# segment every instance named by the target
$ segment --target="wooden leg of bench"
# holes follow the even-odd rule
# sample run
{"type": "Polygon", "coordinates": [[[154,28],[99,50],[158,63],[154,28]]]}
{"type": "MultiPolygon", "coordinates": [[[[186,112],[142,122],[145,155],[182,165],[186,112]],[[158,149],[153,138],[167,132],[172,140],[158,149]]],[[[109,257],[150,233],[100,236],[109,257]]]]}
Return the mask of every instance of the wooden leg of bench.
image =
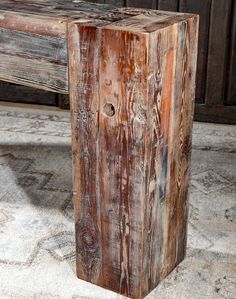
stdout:
{"type": "Polygon", "coordinates": [[[104,28],[83,24],[70,24],[68,30],[70,87],[73,129],[74,191],[77,262],[77,275],[82,279],[133,298],[142,298],[148,293],[184,258],[186,249],[186,234],[188,207],[188,195],[194,91],[197,44],[197,18],[195,17],[150,34],[118,30],[112,27],[104,28]]]}

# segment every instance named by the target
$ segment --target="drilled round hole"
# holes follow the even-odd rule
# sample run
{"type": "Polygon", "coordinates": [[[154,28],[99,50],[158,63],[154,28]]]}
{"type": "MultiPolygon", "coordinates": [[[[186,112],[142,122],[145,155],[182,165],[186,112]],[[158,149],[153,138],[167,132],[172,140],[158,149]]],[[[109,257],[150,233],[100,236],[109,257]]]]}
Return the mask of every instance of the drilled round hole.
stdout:
{"type": "Polygon", "coordinates": [[[104,111],[107,116],[111,117],[115,115],[115,109],[114,105],[110,103],[106,103],[104,106],[104,111]]]}

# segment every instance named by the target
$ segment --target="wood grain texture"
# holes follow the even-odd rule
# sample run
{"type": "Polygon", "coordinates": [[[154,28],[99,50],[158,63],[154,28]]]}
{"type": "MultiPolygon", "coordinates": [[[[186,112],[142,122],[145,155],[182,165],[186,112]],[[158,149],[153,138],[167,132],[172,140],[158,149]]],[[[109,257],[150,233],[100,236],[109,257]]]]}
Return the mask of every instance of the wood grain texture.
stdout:
{"type": "Polygon", "coordinates": [[[60,20],[50,18],[50,16],[45,16],[32,14],[27,10],[25,13],[21,12],[22,13],[7,10],[3,4],[4,3],[0,3],[0,27],[18,31],[23,32],[27,32],[35,34],[43,35],[62,38],[66,38],[66,29],[65,18],[61,18],[60,20]]]}
{"type": "MultiPolygon", "coordinates": [[[[132,31],[148,31],[157,30],[158,27],[164,27],[173,22],[180,21],[173,15],[157,12],[153,13],[146,11],[132,11],[119,9],[112,5],[105,5],[93,4],[81,1],[77,2],[69,1],[63,2],[62,0],[40,1],[33,0],[29,1],[23,1],[3,0],[0,4],[0,80],[23,84],[31,87],[42,88],[50,91],[62,93],[68,93],[67,56],[66,24],[75,21],[80,22],[95,23],[99,26],[115,23],[117,28],[122,26],[128,28],[132,31]]],[[[182,19],[186,17],[182,15],[182,19]]]]}
{"type": "Polygon", "coordinates": [[[229,23],[231,12],[231,0],[212,0],[211,11],[210,31],[209,36],[208,60],[207,63],[206,90],[205,103],[208,105],[219,105],[223,103],[225,88],[226,67],[227,51],[228,47],[229,23]]]}
{"type": "MultiPolygon", "coordinates": [[[[189,17],[163,28],[152,26],[150,31],[131,30],[138,22],[138,18],[130,21],[126,31],[123,23],[119,29],[117,23],[98,27],[85,24],[69,24],[68,30],[69,46],[69,69],[71,84],[70,91],[73,121],[74,190],[77,254],[77,273],[80,278],[133,298],[143,298],[185,257],[188,202],[188,190],[195,79],[198,17],[189,17]]],[[[142,25],[143,16],[139,16],[139,26],[146,29],[146,22],[142,25]]]]}
{"type": "Polygon", "coordinates": [[[206,80],[207,60],[208,49],[209,31],[210,22],[211,8],[211,0],[198,1],[194,0],[179,0],[179,11],[184,12],[199,14],[200,16],[199,39],[198,57],[197,76],[196,95],[196,99],[197,103],[204,103],[205,99],[206,80]]]}
{"type": "Polygon", "coordinates": [[[174,94],[172,99],[171,108],[170,130],[168,144],[169,148],[168,153],[168,159],[169,163],[167,171],[167,185],[166,189],[167,197],[167,207],[165,213],[165,224],[167,228],[165,232],[164,241],[165,246],[164,253],[163,270],[160,276],[164,277],[182,260],[185,255],[187,243],[187,230],[188,208],[190,168],[192,139],[192,133],[193,113],[195,94],[196,68],[198,40],[198,27],[199,19],[196,17],[179,25],[178,31],[179,33],[176,48],[176,57],[174,89],[174,94]]]}
{"type": "Polygon", "coordinates": [[[13,56],[17,56],[21,57],[30,58],[41,59],[48,62],[54,62],[63,65],[67,65],[67,44],[65,39],[43,35],[35,34],[27,32],[22,32],[10,29],[0,28],[0,53],[7,54],[13,56]]]}
{"type": "Polygon", "coordinates": [[[44,62],[38,59],[15,56],[0,53],[0,80],[32,87],[37,87],[46,90],[55,92],[68,93],[68,85],[67,66],[60,65],[44,61],[44,62]]]}
{"type": "Polygon", "coordinates": [[[80,278],[96,284],[102,284],[102,267],[101,222],[100,218],[101,208],[101,200],[99,183],[100,175],[98,155],[99,147],[99,121],[98,82],[98,58],[100,49],[99,46],[99,30],[94,26],[85,27],[74,24],[68,24],[68,46],[70,50],[69,61],[70,91],[72,114],[72,142],[74,173],[74,197],[76,224],[77,267],[77,273],[80,278]]]}

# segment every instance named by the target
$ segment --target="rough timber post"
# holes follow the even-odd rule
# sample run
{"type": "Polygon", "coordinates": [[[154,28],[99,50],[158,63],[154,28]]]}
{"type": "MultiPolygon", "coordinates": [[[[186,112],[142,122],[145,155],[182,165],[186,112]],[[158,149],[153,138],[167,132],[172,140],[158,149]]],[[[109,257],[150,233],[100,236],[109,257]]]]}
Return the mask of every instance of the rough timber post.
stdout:
{"type": "Polygon", "coordinates": [[[143,298],[184,259],[186,248],[186,233],[188,210],[188,192],[195,83],[198,27],[198,16],[179,16],[170,20],[156,11],[135,10],[134,16],[114,23],[96,24],[91,22],[69,23],[68,28],[70,91],[72,107],[74,174],[74,192],[77,258],[77,275],[82,279],[133,298],[143,298]]]}

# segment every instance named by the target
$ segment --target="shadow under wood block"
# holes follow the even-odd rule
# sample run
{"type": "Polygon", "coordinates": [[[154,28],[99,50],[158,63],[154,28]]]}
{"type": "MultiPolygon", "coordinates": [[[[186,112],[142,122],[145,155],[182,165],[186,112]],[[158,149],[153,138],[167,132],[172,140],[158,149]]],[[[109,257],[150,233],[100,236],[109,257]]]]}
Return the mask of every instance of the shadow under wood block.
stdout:
{"type": "Polygon", "coordinates": [[[126,8],[121,11],[130,14],[130,18],[100,26],[93,23],[69,24],[68,29],[70,92],[72,109],[74,175],[74,193],[77,253],[77,277],[133,298],[143,298],[184,259],[186,248],[186,233],[188,210],[188,191],[190,164],[192,122],[195,91],[195,79],[197,48],[198,17],[126,8]]]}

